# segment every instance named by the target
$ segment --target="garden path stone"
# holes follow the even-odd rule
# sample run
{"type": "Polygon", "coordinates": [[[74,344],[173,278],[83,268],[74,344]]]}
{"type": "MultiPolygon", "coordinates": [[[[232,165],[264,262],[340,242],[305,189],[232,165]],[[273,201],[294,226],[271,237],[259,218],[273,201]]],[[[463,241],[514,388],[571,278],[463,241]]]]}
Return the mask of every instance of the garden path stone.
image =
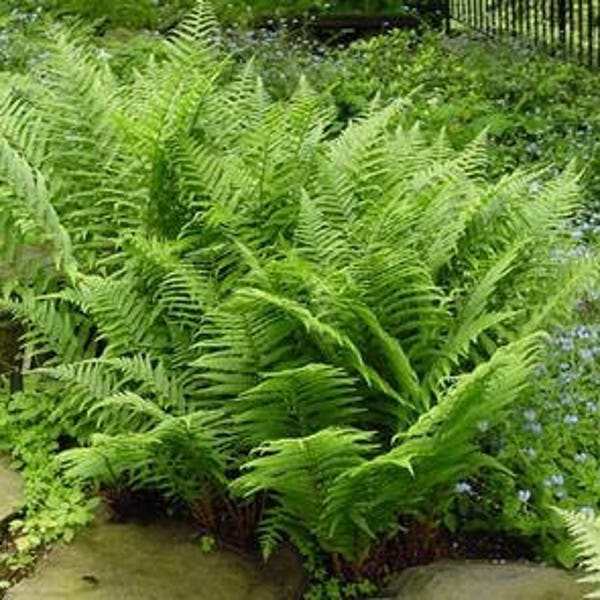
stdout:
{"type": "Polygon", "coordinates": [[[577,581],[581,576],[557,569],[527,564],[515,563],[495,564],[481,561],[455,562],[448,561],[409,569],[396,577],[386,593],[393,600],[581,600],[591,590],[577,581]]]}
{"type": "Polygon", "coordinates": [[[25,498],[24,484],[21,476],[14,471],[10,466],[9,460],[0,456],[0,522],[4,521],[24,506],[25,498]]]}
{"type": "Polygon", "coordinates": [[[21,582],[8,592],[7,600],[190,600],[294,600],[297,591],[293,588],[302,580],[293,575],[294,568],[289,566],[280,567],[272,577],[268,568],[233,552],[220,551],[204,554],[190,528],[176,523],[155,524],[150,525],[103,523],[93,526],[79,535],[72,544],[57,546],[40,564],[32,577],[21,582]]]}

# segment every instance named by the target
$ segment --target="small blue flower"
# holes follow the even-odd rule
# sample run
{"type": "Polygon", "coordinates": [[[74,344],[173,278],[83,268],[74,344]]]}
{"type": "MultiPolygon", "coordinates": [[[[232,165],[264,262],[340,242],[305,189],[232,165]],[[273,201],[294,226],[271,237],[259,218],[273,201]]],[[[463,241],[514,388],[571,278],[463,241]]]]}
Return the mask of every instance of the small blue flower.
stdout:
{"type": "Polygon", "coordinates": [[[591,331],[586,327],[582,325],[579,326],[575,328],[575,335],[580,339],[589,339],[591,336],[591,331]]]}
{"type": "Polygon", "coordinates": [[[595,511],[592,507],[588,506],[582,506],[579,510],[579,512],[582,516],[586,518],[591,519],[595,518],[595,511]]]}
{"type": "Polygon", "coordinates": [[[538,422],[527,422],[524,426],[524,430],[530,431],[535,435],[539,435],[541,434],[543,429],[541,424],[538,422]]]}
{"type": "Polygon", "coordinates": [[[531,409],[527,409],[529,410],[524,411],[523,416],[526,421],[532,422],[536,420],[537,415],[535,411],[531,409]]]}
{"type": "Polygon", "coordinates": [[[525,454],[530,458],[536,458],[537,456],[537,452],[534,448],[530,447],[529,447],[525,449],[525,454]]]}
{"type": "Polygon", "coordinates": [[[561,474],[553,474],[544,481],[544,485],[547,487],[551,487],[562,486],[564,483],[564,476],[561,474]]]}
{"type": "Polygon", "coordinates": [[[472,491],[472,486],[467,482],[458,482],[455,486],[455,492],[459,493],[460,494],[471,494],[473,490],[472,491]]]}
{"type": "Polygon", "coordinates": [[[564,417],[563,422],[566,424],[573,425],[578,423],[579,422],[579,418],[575,415],[571,414],[569,414],[564,417]]]}
{"type": "Polygon", "coordinates": [[[583,452],[579,452],[574,455],[574,458],[576,462],[581,464],[585,463],[588,459],[588,457],[587,453],[583,452]]]}
{"type": "Polygon", "coordinates": [[[519,501],[523,503],[527,503],[530,499],[532,494],[530,490],[526,489],[520,489],[522,490],[518,490],[517,497],[519,501]]]}

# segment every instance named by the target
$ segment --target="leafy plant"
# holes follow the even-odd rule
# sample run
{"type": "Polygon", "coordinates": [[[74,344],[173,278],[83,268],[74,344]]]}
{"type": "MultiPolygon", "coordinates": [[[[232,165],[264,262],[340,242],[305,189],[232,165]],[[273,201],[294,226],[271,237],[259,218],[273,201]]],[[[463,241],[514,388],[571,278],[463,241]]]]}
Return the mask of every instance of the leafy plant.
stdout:
{"type": "Polygon", "coordinates": [[[537,369],[531,393],[522,397],[515,403],[510,418],[496,428],[489,428],[482,436],[485,445],[511,471],[511,475],[499,472],[484,474],[462,484],[461,491],[448,511],[450,523],[467,523],[471,529],[517,532],[536,541],[537,551],[542,558],[554,560],[571,569],[577,558],[571,543],[565,539],[563,523],[554,507],[586,515],[594,515],[599,507],[598,501],[597,458],[600,452],[597,433],[600,424],[597,400],[598,374],[598,339],[600,334],[594,315],[586,314],[591,298],[581,304],[576,314],[577,325],[553,331],[545,357],[545,364],[537,369]]]}
{"type": "Polygon", "coordinates": [[[556,60],[516,42],[511,45],[465,33],[449,37],[434,31],[419,35],[411,31],[396,31],[357,42],[348,47],[326,48],[299,40],[284,29],[274,34],[268,32],[250,37],[238,34],[233,45],[240,54],[254,55],[269,89],[286,98],[298,77],[297,71],[302,68],[316,88],[330,94],[335,103],[340,124],[362,113],[377,94],[385,101],[401,96],[411,99],[403,115],[406,127],[419,121],[425,133],[435,136],[444,127],[452,146],[462,148],[483,129],[487,128],[490,140],[488,169],[492,178],[510,172],[516,167],[536,165],[554,165],[562,168],[575,159],[584,170],[582,191],[593,212],[600,190],[598,162],[598,128],[596,75],[584,67],[556,60]]]}
{"type": "MultiPolygon", "coordinates": [[[[12,454],[15,465],[20,467],[25,481],[25,505],[20,514],[9,522],[0,557],[0,567],[11,579],[20,577],[32,568],[40,552],[59,540],[70,541],[81,527],[90,523],[94,517],[97,501],[85,494],[81,487],[67,481],[53,457],[58,449],[56,430],[39,421],[36,417],[44,414],[44,410],[33,402],[33,393],[25,400],[21,393],[13,393],[11,398],[5,386],[0,386],[0,451],[12,454]]],[[[40,394],[36,397],[40,404],[44,404],[45,397],[40,394]]]]}
{"type": "Polygon", "coordinates": [[[162,62],[152,60],[129,84],[122,84],[73,31],[50,30],[51,53],[30,77],[15,80],[3,95],[0,158],[2,230],[12,247],[42,243],[50,260],[32,273],[16,270],[1,305],[26,325],[25,347],[30,365],[22,410],[39,409],[48,428],[81,444],[60,454],[69,476],[114,488],[152,489],[191,511],[210,534],[251,539],[257,526],[265,556],[285,537],[313,559],[327,554],[337,574],[348,566],[356,576],[377,539],[401,534],[403,522],[414,519],[437,523],[460,478],[499,465],[479,448],[480,423],[496,424],[529,385],[529,376],[540,357],[544,328],[568,314],[574,298],[594,274],[594,260],[569,252],[574,244],[567,224],[583,205],[573,167],[551,179],[546,171],[517,172],[491,183],[485,180],[485,139],[479,136],[460,153],[450,148],[443,135],[430,144],[417,128],[402,128],[404,101],[372,106],[337,135],[332,112],[303,79],[289,102],[272,102],[251,63],[240,70],[222,50],[217,23],[204,1],[164,46],[162,62]]]}
{"type": "MultiPolygon", "coordinates": [[[[599,585],[600,581],[600,520],[596,518],[585,517],[577,513],[566,511],[561,511],[561,514],[575,542],[576,547],[583,560],[583,566],[590,574],[581,581],[599,585]]],[[[600,598],[600,587],[597,590],[587,595],[587,598],[600,598]]]]}

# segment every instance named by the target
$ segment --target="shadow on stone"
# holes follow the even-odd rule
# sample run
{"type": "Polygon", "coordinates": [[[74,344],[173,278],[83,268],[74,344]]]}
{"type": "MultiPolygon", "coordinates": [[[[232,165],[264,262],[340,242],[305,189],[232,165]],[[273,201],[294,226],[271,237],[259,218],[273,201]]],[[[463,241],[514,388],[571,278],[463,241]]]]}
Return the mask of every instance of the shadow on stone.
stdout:
{"type": "Polygon", "coordinates": [[[10,600],[84,600],[88,598],[98,600],[292,600],[298,597],[298,588],[304,580],[298,564],[289,557],[269,567],[232,552],[220,551],[204,554],[195,538],[195,532],[185,525],[169,522],[149,525],[108,523],[95,525],[83,533],[70,546],[59,546],[39,565],[35,574],[12,589],[6,597],[10,600]]]}

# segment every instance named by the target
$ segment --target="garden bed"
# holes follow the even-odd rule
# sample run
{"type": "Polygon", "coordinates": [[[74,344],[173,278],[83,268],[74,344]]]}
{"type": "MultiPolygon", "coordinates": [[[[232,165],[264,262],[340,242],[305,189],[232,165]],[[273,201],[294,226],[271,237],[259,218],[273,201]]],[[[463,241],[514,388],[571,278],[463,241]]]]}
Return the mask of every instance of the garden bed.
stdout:
{"type": "MultiPolygon", "coordinates": [[[[0,107],[0,230],[13,248],[43,244],[45,261],[24,260],[31,254],[14,252],[15,267],[4,275],[1,310],[13,314],[29,356],[22,386],[0,385],[0,442],[24,467],[27,483],[26,517],[12,525],[8,562],[20,573],[60,539],[70,539],[92,519],[99,496],[111,503],[117,519],[155,522],[168,515],[190,520],[206,552],[215,546],[268,556],[283,544],[293,544],[306,560],[314,597],[362,597],[383,585],[387,574],[440,559],[548,559],[572,568],[577,558],[555,506],[570,511],[575,534],[585,536],[585,526],[600,504],[598,410],[597,242],[600,225],[589,213],[599,182],[592,168],[581,178],[579,167],[598,163],[596,79],[575,67],[552,62],[524,47],[505,48],[471,39],[395,31],[345,47],[355,37],[370,37],[401,17],[330,16],[307,21],[287,18],[285,32],[267,21],[260,32],[233,32],[225,42],[212,15],[203,4],[168,40],[146,32],[136,48],[123,30],[99,39],[59,25],[48,30],[20,75],[7,75],[0,107]]],[[[12,367],[17,346],[1,359],[12,367]]],[[[97,575],[85,572],[85,583],[95,587],[97,575]]]]}

